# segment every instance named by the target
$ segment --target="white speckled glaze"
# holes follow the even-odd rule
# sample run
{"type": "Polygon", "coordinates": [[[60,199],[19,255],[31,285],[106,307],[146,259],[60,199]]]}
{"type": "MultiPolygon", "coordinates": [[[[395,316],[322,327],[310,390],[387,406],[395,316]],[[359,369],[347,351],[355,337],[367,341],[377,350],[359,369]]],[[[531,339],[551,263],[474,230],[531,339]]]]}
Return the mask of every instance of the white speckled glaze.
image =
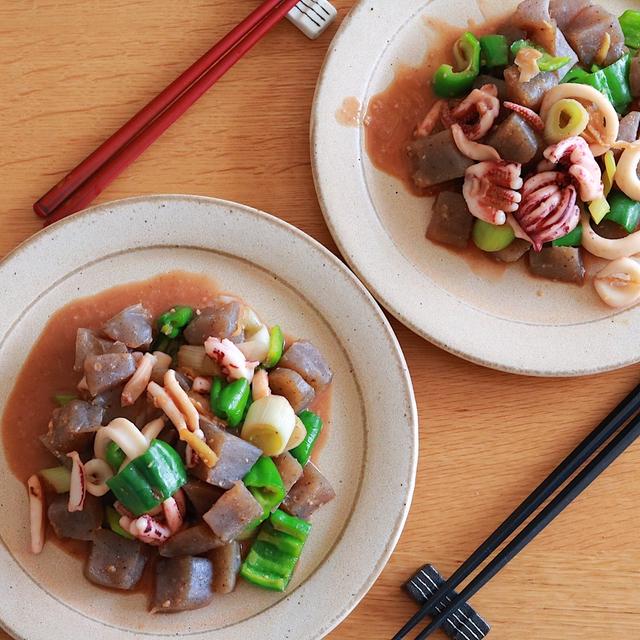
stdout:
{"type": "MultiPolygon", "coordinates": [[[[520,374],[547,376],[569,376],[590,374],[621,367],[640,360],[640,307],[622,311],[613,310],[600,301],[591,284],[579,287],[530,278],[523,263],[507,269],[500,279],[488,279],[474,273],[463,258],[424,239],[432,199],[418,198],[408,193],[400,182],[374,168],[365,151],[363,126],[346,127],[334,117],[347,97],[355,97],[365,109],[371,97],[388,87],[399,64],[420,66],[432,43],[439,41],[427,18],[434,18],[462,28],[510,13],[519,0],[404,0],[394,1],[362,0],[345,20],[332,44],[318,83],[312,118],[312,156],[316,187],[326,221],[345,259],[382,304],[412,330],[450,352],[483,365],[520,374]]],[[[624,0],[604,0],[613,13],[620,13],[630,5],[624,0]]]]}
{"type": "Polygon", "coordinates": [[[178,269],[209,274],[225,289],[242,295],[268,323],[278,322],[291,334],[311,338],[327,356],[335,372],[331,435],[318,463],[336,489],[338,498],[315,515],[311,537],[289,590],[283,595],[241,585],[236,593],[218,597],[205,609],[173,615],[148,614],[143,594],[123,595],[94,587],[82,577],[82,564],[48,543],[40,557],[29,554],[27,492],[8,469],[3,450],[0,454],[0,624],[17,638],[32,640],[103,640],[184,637],[206,640],[245,640],[249,638],[319,639],[344,618],[368,590],[390,556],[402,529],[412,496],[417,459],[417,414],[408,370],[395,337],[382,312],[358,280],[326,249],[298,230],[272,216],[233,203],[192,196],[154,196],[101,205],[53,226],[26,242],[0,264],[0,299],[11,302],[0,317],[1,411],[28,348],[50,315],[66,302],[120,284],[178,269]]]}

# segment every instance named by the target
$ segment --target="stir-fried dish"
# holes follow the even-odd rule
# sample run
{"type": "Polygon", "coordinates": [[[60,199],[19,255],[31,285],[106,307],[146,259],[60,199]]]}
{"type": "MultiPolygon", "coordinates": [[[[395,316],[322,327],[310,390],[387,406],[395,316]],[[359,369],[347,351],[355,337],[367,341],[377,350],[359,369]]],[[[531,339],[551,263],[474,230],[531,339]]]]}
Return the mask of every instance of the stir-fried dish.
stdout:
{"type": "Polygon", "coordinates": [[[415,187],[437,189],[437,195],[427,232],[428,239],[463,250],[471,244],[496,259],[511,264],[525,257],[532,274],[551,279],[582,284],[585,278],[584,252],[607,263],[599,265],[592,284],[603,301],[612,307],[626,307],[640,300],[640,267],[633,256],[640,253],[640,180],[637,173],[640,156],[640,11],[629,10],[617,17],[590,0],[524,0],[502,26],[482,36],[465,31],[453,45],[454,65],[442,64],[430,80],[436,99],[417,124],[407,150],[415,187]]]}
{"type": "Polygon", "coordinates": [[[90,583],[128,591],[137,586],[148,564],[154,575],[152,612],[178,612],[207,605],[216,594],[234,591],[238,576],[255,586],[278,591],[286,590],[310,533],[312,513],[335,497],[332,486],[310,459],[324,425],[320,416],[310,409],[318,395],[328,393],[333,373],[321,352],[308,340],[287,340],[280,326],[267,326],[249,306],[234,296],[218,295],[198,308],[176,304],[154,318],[143,301],[123,309],[98,327],[77,329],[75,340],[75,388],[60,390],[46,430],[39,439],[59,465],[41,469],[28,478],[32,553],[42,552],[48,523],[57,538],[89,541],[84,573],[90,583]]]}

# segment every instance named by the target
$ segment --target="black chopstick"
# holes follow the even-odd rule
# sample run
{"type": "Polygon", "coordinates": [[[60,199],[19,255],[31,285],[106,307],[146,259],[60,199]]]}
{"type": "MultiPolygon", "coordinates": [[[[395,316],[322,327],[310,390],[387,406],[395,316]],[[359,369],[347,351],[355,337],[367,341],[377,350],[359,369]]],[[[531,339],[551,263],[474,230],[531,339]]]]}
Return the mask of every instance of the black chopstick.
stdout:
{"type": "Polygon", "coordinates": [[[393,640],[400,640],[423,619],[435,611],[435,607],[441,603],[445,595],[452,591],[476,569],[548,499],[614,434],[634,415],[640,411],[640,385],[637,385],[600,423],[538,486],[501,524],[472,554],[408,621],[393,637],[393,640]]]}
{"type": "Polygon", "coordinates": [[[460,605],[471,597],[494,576],[548,525],[604,471],[615,460],[640,436],[640,415],[636,415],[629,423],[550,503],[473,579],[461,593],[450,601],[447,605],[414,640],[422,640],[435,632],[460,605]]]}

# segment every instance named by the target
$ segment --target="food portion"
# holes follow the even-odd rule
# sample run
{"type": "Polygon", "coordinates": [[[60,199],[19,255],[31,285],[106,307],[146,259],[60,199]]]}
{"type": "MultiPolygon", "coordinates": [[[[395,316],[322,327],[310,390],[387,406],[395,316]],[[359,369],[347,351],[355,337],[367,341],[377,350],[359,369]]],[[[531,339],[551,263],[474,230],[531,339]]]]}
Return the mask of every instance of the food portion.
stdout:
{"type": "MultiPolygon", "coordinates": [[[[525,259],[533,276],[580,284],[585,281],[585,258],[588,253],[599,266],[593,280],[596,293],[611,307],[626,307],[640,301],[639,271],[634,255],[640,253],[640,139],[640,11],[630,10],[618,17],[590,0],[524,0],[500,26],[461,33],[453,45],[451,65],[444,51],[422,91],[425,97],[432,91],[434,98],[423,106],[410,138],[401,141],[413,187],[424,195],[436,195],[426,235],[432,241],[461,250],[473,245],[488,257],[508,264],[525,259]]],[[[396,142],[407,113],[415,114],[418,103],[405,77],[397,82],[408,87],[406,94],[388,92],[371,101],[367,123],[370,155],[378,167],[396,169],[384,139],[396,142]],[[383,116],[391,123],[385,128],[381,122],[383,116]],[[405,107],[406,115],[392,113],[405,107]]]]}
{"type": "MultiPolygon", "coordinates": [[[[287,339],[279,326],[268,326],[239,297],[217,294],[196,307],[177,304],[154,316],[144,299],[97,324],[76,329],[75,352],[65,354],[73,387],[61,379],[53,410],[38,439],[49,453],[50,463],[27,478],[32,553],[41,553],[49,535],[62,540],[86,541],[84,576],[95,585],[123,590],[137,589],[145,572],[153,574],[152,612],[176,612],[207,606],[220,593],[231,593],[240,579],[258,587],[280,591],[286,590],[311,531],[311,515],[337,495],[314,462],[324,422],[314,406],[330,392],[333,375],[329,363],[312,341],[287,339]]],[[[27,362],[38,361],[38,344],[27,362]]]]}

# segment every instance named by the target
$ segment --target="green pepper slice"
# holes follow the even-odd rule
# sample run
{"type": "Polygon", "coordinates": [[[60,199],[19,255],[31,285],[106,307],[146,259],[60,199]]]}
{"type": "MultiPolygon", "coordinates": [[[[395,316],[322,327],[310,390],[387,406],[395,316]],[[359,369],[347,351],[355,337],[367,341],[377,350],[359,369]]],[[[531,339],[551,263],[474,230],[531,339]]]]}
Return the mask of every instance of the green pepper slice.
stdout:
{"type": "Polygon", "coordinates": [[[121,471],[107,481],[107,485],[122,504],[137,517],[151,510],[173,495],[187,480],[186,470],[183,461],[175,450],[165,442],[160,440],[153,440],[147,451],[142,455],[132,461],[121,471]]]}
{"type": "Polygon", "coordinates": [[[571,61],[569,57],[553,56],[547,52],[544,48],[528,40],[521,39],[514,42],[511,46],[511,52],[514,59],[522,48],[531,48],[542,53],[542,56],[536,61],[539,71],[544,72],[555,71],[560,69],[571,61]]]}
{"type": "Polygon", "coordinates": [[[311,525],[302,520],[286,514],[278,510],[271,515],[270,520],[262,525],[247,557],[241,567],[240,574],[247,581],[263,588],[279,591],[283,591],[289,583],[306,541],[311,525]]]}
{"type": "Polygon", "coordinates": [[[217,378],[213,382],[210,396],[211,400],[211,408],[218,417],[225,420],[230,428],[236,428],[243,420],[245,414],[245,410],[250,394],[250,385],[247,379],[243,378],[234,381],[225,386],[221,379],[217,378]]]}
{"type": "Polygon", "coordinates": [[[558,238],[552,241],[552,246],[561,247],[580,247],[582,243],[582,239],[583,229],[581,224],[580,224],[566,235],[560,238],[558,238]]]}
{"type": "Polygon", "coordinates": [[[434,77],[433,84],[436,95],[443,98],[452,98],[459,97],[470,91],[480,71],[481,46],[477,38],[471,32],[465,32],[454,45],[454,56],[462,70],[456,72],[451,65],[444,64],[439,67],[434,77]]]}
{"type": "Polygon", "coordinates": [[[264,521],[270,514],[272,510],[280,504],[285,497],[286,491],[281,477],[275,464],[271,458],[266,456],[261,456],[245,476],[243,482],[263,509],[263,514],[248,525],[244,532],[247,533],[254,529],[264,521]]]}
{"type": "Polygon", "coordinates": [[[120,448],[115,442],[112,441],[107,444],[105,459],[106,461],[114,472],[117,473],[120,467],[124,461],[126,457],[125,453],[120,448]]]}
{"type": "Polygon", "coordinates": [[[308,410],[304,410],[298,416],[302,422],[306,429],[306,435],[303,441],[289,453],[294,456],[302,466],[306,465],[311,457],[312,452],[314,447],[323,427],[322,419],[316,414],[308,410]]]}
{"type": "Polygon", "coordinates": [[[290,515],[279,509],[271,514],[270,521],[275,530],[285,533],[295,538],[304,543],[307,539],[311,530],[311,523],[300,518],[290,515]]]}
{"type": "Polygon", "coordinates": [[[623,113],[630,103],[632,99],[629,82],[629,73],[631,61],[631,55],[627,53],[612,65],[591,73],[577,67],[568,72],[561,81],[561,83],[570,82],[592,86],[605,95],[619,113],[623,113]]]}
{"type": "Polygon", "coordinates": [[[506,36],[495,34],[480,36],[479,41],[481,49],[481,66],[488,68],[492,68],[506,66],[509,61],[509,46],[506,36]]]}
{"type": "Polygon", "coordinates": [[[628,9],[619,17],[619,22],[625,37],[625,44],[629,47],[636,49],[640,48],[640,11],[628,9]]]}
{"type": "Polygon", "coordinates": [[[608,198],[610,206],[610,211],[606,214],[604,219],[613,221],[622,227],[629,233],[633,233],[640,222],[640,202],[631,199],[623,193],[619,191],[611,192],[608,198]]]}
{"type": "Polygon", "coordinates": [[[602,69],[601,72],[604,76],[606,80],[613,105],[619,113],[623,113],[632,101],[629,78],[631,62],[631,55],[627,52],[622,57],[612,64],[602,69]]]}
{"type": "Polygon", "coordinates": [[[193,317],[194,312],[192,308],[187,306],[176,306],[160,315],[157,320],[157,324],[159,332],[170,339],[174,339],[179,336],[186,325],[190,322],[193,317]]]}

